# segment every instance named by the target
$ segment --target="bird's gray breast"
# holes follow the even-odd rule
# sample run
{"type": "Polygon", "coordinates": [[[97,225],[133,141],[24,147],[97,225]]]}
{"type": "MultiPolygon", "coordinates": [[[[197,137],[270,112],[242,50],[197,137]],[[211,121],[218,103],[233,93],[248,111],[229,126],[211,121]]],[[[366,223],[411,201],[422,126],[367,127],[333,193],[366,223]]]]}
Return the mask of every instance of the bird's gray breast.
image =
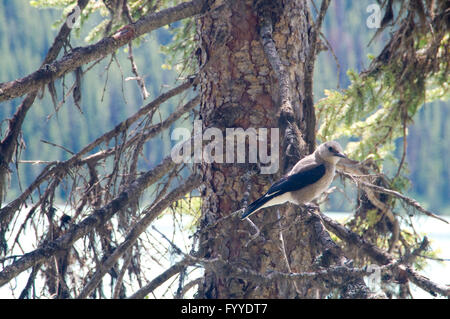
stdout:
{"type": "Polygon", "coordinates": [[[329,186],[333,180],[335,173],[335,165],[327,165],[324,175],[318,180],[314,183],[310,185],[299,190],[293,192],[293,196],[292,197],[296,200],[298,204],[303,204],[311,201],[316,198],[322,193],[327,190],[329,186]]]}

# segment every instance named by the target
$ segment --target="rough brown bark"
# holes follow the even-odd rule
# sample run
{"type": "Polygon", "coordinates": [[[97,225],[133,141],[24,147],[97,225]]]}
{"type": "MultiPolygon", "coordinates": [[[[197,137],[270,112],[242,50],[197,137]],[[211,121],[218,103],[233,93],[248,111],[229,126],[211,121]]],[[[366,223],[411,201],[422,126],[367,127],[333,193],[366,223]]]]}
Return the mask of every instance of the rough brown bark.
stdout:
{"type": "MultiPolygon", "coordinates": [[[[312,74],[308,58],[311,54],[311,18],[306,2],[287,0],[277,2],[242,0],[238,1],[218,1],[199,21],[201,52],[200,56],[202,101],[201,106],[201,116],[204,127],[217,127],[222,129],[236,127],[248,128],[279,127],[283,139],[281,171],[273,176],[256,174],[247,184],[244,177],[252,167],[248,164],[201,164],[205,187],[203,192],[202,227],[207,230],[201,233],[201,255],[207,258],[220,257],[229,262],[237,262],[262,274],[275,270],[285,272],[301,272],[310,269],[318,250],[313,229],[304,222],[308,219],[291,209],[287,212],[282,211],[287,205],[262,211],[252,218],[261,230],[261,235],[247,245],[253,230],[247,222],[232,218],[213,228],[205,228],[209,224],[241,208],[247,199],[245,193],[249,194],[248,202],[260,196],[274,180],[284,173],[300,158],[310,153],[314,148],[314,141],[307,137],[314,133],[315,124],[312,100],[312,74]],[[273,29],[272,36],[285,76],[280,77],[266,57],[258,25],[263,10],[269,10],[273,29]],[[277,221],[277,208],[283,217],[281,227],[291,225],[280,237],[280,225],[277,221]],[[290,101],[290,110],[285,110],[286,100],[290,101]],[[296,152],[289,148],[287,144],[295,144],[296,152]],[[297,125],[302,131],[296,131],[297,125]]],[[[206,270],[203,284],[199,292],[199,297],[214,298],[267,298],[316,297],[322,295],[317,289],[305,281],[295,287],[290,283],[281,280],[269,287],[258,286],[252,283],[223,273],[216,273],[206,270]]]]}

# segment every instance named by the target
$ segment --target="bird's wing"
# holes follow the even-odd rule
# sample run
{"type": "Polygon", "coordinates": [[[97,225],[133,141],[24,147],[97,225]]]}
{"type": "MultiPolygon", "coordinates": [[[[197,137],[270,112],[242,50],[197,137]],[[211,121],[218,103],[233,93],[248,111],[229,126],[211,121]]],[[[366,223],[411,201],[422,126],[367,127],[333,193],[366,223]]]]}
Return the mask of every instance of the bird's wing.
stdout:
{"type": "Polygon", "coordinates": [[[285,176],[280,180],[271,186],[267,192],[248,206],[240,218],[244,219],[257,211],[265,204],[275,198],[287,192],[299,190],[316,182],[325,175],[326,169],[324,163],[321,164],[308,162],[307,165],[303,165],[300,169],[285,176]]]}
{"type": "Polygon", "coordinates": [[[312,169],[313,169],[317,166],[323,163],[323,161],[319,162],[317,158],[313,155],[315,154],[311,154],[298,161],[287,175],[292,175],[300,172],[305,171],[312,169]]]}
{"type": "Polygon", "coordinates": [[[306,186],[310,185],[316,182],[325,175],[326,168],[324,164],[312,163],[314,164],[307,165],[303,167],[296,172],[294,172],[284,177],[270,187],[265,196],[270,197],[278,196],[283,194],[287,192],[299,190],[306,186]]]}

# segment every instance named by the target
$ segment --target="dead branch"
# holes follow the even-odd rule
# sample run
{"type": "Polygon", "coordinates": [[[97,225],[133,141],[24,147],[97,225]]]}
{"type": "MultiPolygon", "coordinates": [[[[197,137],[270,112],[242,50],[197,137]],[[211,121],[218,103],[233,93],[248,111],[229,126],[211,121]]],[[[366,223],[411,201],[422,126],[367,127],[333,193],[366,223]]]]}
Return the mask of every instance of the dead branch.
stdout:
{"type": "MultiPolygon", "coordinates": [[[[135,76],[134,78],[137,82],[140,88],[143,100],[147,99],[149,96],[149,94],[146,88],[144,79],[139,75],[138,71],[137,66],[134,59],[131,41],[128,45],[129,55],[128,57],[130,61],[131,65],[132,72],[135,76]]],[[[128,80],[132,78],[130,78],[125,79],[128,80]]]]}
{"type": "Polygon", "coordinates": [[[379,248],[375,245],[366,241],[365,239],[345,227],[319,211],[320,216],[327,228],[335,234],[342,240],[349,244],[357,247],[362,252],[368,256],[377,263],[381,265],[394,265],[395,271],[401,275],[405,275],[406,273],[408,279],[419,287],[433,295],[437,293],[450,298],[450,288],[438,284],[419,274],[410,267],[399,263],[394,257],[385,251],[379,248]]]}
{"type": "Polygon", "coordinates": [[[45,65],[33,73],[23,78],[0,84],[0,102],[21,96],[29,92],[37,90],[55,79],[60,77],[90,62],[97,60],[115,52],[119,48],[136,38],[168,24],[199,14],[202,10],[207,0],[193,0],[189,2],[184,2],[174,7],[148,14],[134,23],[129,24],[117,31],[114,35],[104,38],[95,44],[84,47],[80,47],[74,48],[72,52],[66,55],[59,60],[45,65]]]}
{"type": "Polygon", "coordinates": [[[378,192],[394,196],[404,201],[407,205],[411,206],[427,216],[437,219],[446,223],[449,224],[449,222],[448,221],[429,211],[422,207],[417,201],[398,192],[393,190],[388,189],[362,181],[357,181],[358,183],[366,187],[371,188],[378,192]]]}
{"type": "MultiPolygon", "coordinates": [[[[263,274],[239,265],[225,261],[220,258],[217,258],[208,260],[189,256],[189,258],[193,258],[196,262],[201,264],[206,268],[210,268],[219,273],[223,272],[231,275],[263,285],[271,284],[275,281],[284,280],[297,280],[306,279],[314,281],[315,280],[323,280],[334,281],[335,278],[342,278],[348,280],[369,275],[373,273],[364,268],[354,268],[343,266],[333,266],[315,271],[310,272],[292,273],[286,273],[273,270],[263,274]]],[[[388,269],[392,267],[392,265],[387,265],[381,269],[388,269]]]]}
{"type": "MultiPolygon", "coordinates": [[[[3,197],[6,187],[5,177],[9,172],[9,165],[12,159],[13,155],[17,148],[17,141],[24,121],[27,113],[33,104],[38,93],[38,90],[43,86],[38,86],[36,90],[28,94],[16,111],[9,123],[8,132],[4,139],[0,143],[0,169],[0,207],[2,202],[3,197]]],[[[41,66],[42,67],[55,60],[68,37],[71,31],[66,22],[60,29],[41,66]]],[[[84,9],[88,2],[88,0],[78,0],[77,5],[81,11],[84,9]]],[[[0,103],[2,94],[1,83],[0,85],[0,103]]]]}
{"type": "MultiPolygon", "coordinates": [[[[140,109],[134,114],[119,124],[113,129],[99,137],[70,158],[62,162],[53,162],[46,166],[39,175],[21,195],[0,210],[0,223],[5,231],[12,216],[21,206],[26,200],[43,182],[60,173],[67,173],[69,169],[75,165],[82,165],[89,162],[94,162],[114,154],[115,148],[105,151],[100,151],[83,159],[82,156],[101,144],[110,140],[121,133],[125,131],[140,118],[152,111],[171,98],[190,88],[197,80],[191,79],[165,93],[161,94],[157,98],[140,109]]],[[[175,120],[175,116],[172,116],[170,121],[159,126],[160,129],[167,127],[175,120]]],[[[151,132],[147,133],[147,138],[154,136],[159,130],[155,128],[151,132]]],[[[131,145],[131,141],[127,145],[131,145]]]]}
{"type": "Polygon", "coordinates": [[[82,291],[77,298],[82,299],[87,298],[90,294],[97,286],[103,277],[116,262],[136,241],[141,233],[144,232],[151,222],[157,217],[172,203],[199,186],[202,180],[199,175],[193,175],[188,178],[186,182],[174,190],[154,205],[143,212],[144,217],[138,222],[134,226],[128,233],[125,239],[101,265],[88,283],[84,287],[82,291]]]}
{"type": "Polygon", "coordinates": [[[321,4],[320,12],[319,12],[317,17],[315,21],[314,22],[314,29],[312,30],[311,39],[311,46],[310,57],[315,57],[317,54],[317,49],[318,45],[320,42],[321,28],[327,11],[330,3],[330,0],[323,0],[321,4]]]}
{"type": "Polygon", "coordinates": [[[124,277],[127,269],[128,268],[131,261],[132,255],[132,248],[130,247],[128,252],[125,254],[126,256],[124,263],[115,284],[113,296],[112,298],[114,299],[118,299],[121,291],[123,280],[124,277]]]}
{"type": "MultiPolygon", "coordinates": [[[[321,219],[317,213],[308,213],[319,243],[323,247],[324,251],[318,259],[321,267],[330,267],[331,263],[335,263],[339,266],[343,266],[347,267],[352,263],[344,255],[341,247],[337,245],[325,228],[321,219]]],[[[356,277],[351,281],[346,279],[341,288],[343,298],[361,298],[365,299],[373,297],[369,289],[360,275],[360,277],[356,277]]]]}
{"type": "MultiPolygon", "coordinates": [[[[317,280],[334,280],[335,277],[351,279],[352,278],[366,276],[372,273],[366,269],[354,268],[343,266],[335,266],[311,272],[292,273],[288,273],[276,271],[268,271],[265,275],[237,264],[231,263],[220,258],[209,259],[205,259],[183,254],[184,258],[161,274],[154,279],[148,284],[129,297],[131,299],[139,299],[143,298],[180,271],[183,267],[199,264],[206,268],[210,268],[217,273],[225,273],[229,276],[235,276],[242,279],[251,281],[263,285],[270,285],[279,280],[286,280],[293,281],[302,279],[317,280]]],[[[381,269],[389,269],[393,266],[389,264],[381,269]]]]}
{"type": "Polygon", "coordinates": [[[176,165],[169,155],[163,162],[153,169],[147,172],[132,183],[121,192],[117,197],[101,208],[94,210],[94,212],[79,223],[74,225],[62,236],[41,246],[35,250],[24,255],[19,259],[3,269],[0,273],[0,286],[2,286],[22,272],[35,265],[46,260],[57,253],[63,251],[70,249],[75,241],[84,236],[89,232],[107,221],[119,211],[125,208],[131,202],[137,199],[146,188],[159,180],[162,176],[176,165]]]}
{"type": "Polygon", "coordinates": [[[67,152],[72,155],[76,154],[75,153],[67,148],[61,145],[58,145],[54,143],[41,139],[40,141],[43,143],[48,144],[61,149],[67,152]]]}
{"type": "Polygon", "coordinates": [[[264,51],[267,58],[271,65],[277,79],[280,91],[279,90],[281,116],[293,122],[294,118],[294,111],[291,103],[290,94],[290,80],[285,68],[282,63],[272,36],[272,20],[268,11],[264,11],[261,15],[260,28],[260,35],[264,51]]]}
{"type": "MultiPolygon", "coordinates": [[[[391,253],[400,237],[400,226],[398,220],[394,214],[389,206],[379,199],[375,194],[372,188],[364,187],[363,188],[370,202],[378,209],[388,218],[391,223],[393,228],[392,233],[392,237],[389,244],[389,251],[391,253]]],[[[345,171],[349,171],[353,173],[353,174],[349,174],[341,171],[339,173],[346,177],[350,179],[357,184],[361,184],[365,183],[369,185],[373,184],[366,182],[369,181],[369,176],[366,176],[364,169],[360,169],[356,167],[343,167],[345,171]],[[356,177],[360,177],[357,180],[356,177]]]]}
{"type": "Polygon", "coordinates": [[[178,273],[186,266],[191,265],[195,263],[195,261],[191,260],[185,258],[179,262],[178,262],[170,267],[162,273],[153,279],[153,280],[130,296],[128,299],[142,299],[164,283],[165,282],[178,273]]]}

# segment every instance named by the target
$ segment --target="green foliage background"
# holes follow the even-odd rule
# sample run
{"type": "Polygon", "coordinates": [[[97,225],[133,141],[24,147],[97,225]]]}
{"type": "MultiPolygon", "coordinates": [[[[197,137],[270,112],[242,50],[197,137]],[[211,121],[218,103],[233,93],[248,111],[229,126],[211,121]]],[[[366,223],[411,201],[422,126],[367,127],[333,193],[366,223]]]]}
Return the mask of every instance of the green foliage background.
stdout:
{"type": "MultiPolygon", "coordinates": [[[[110,62],[109,56],[90,71],[83,80],[82,115],[69,96],[66,103],[56,115],[51,99],[48,94],[36,102],[27,116],[23,130],[23,141],[26,146],[22,155],[23,160],[65,160],[70,154],[40,141],[45,140],[61,145],[75,152],[83,146],[117,124],[164,90],[165,86],[173,86],[176,80],[175,70],[176,62],[172,57],[166,57],[162,54],[178,46],[192,45],[179,39],[171,47],[161,48],[162,44],[169,45],[173,34],[166,28],[142,38],[134,49],[134,56],[140,72],[145,78],[150,98],[144,102],[135,81],[121,81],[131,75],[127,51],[122,48],[117,55],[120,67],[113,60],[109,72],[104,69],[110,62]],[[106,78],[108,78],[105,94],[104,90],[106,78]]],[[[422,202],[427,208],[437,212],[450,214],[450,118],[448,100],[425,104],[414,117],[414,124],[409,127],[407,161],[407,175],[411,181],[408,193],[422,202]]],[[[316,102],[327,96],[339,100],[339,93],[330,91],[338,87],[347,88],[351,83],[356,84],[359,78],[355,75],[370,64],[369,54],[378,55],[388,36],[384,35],[373,41],[372,46],[366,47],[376,30],[366,27],[367,12],[366,8],[370,1],[332,1],[323,26],[323,32],[333,48],[340,65],[339,77],[336,63],[330,51],[320,53],[316,66],[314,86],[316,102]]],[[[0,1],[0,82],[16,79],[36,70],[40,65],[58,30],[65,5],[74,1],[33,1],[37,3],[46,4],[51,8],[40,9],[31,6],[29,0],[0,1]],[[59,9],[54,4],[62,4],[59,9]]],[[[84,46],[89,41],[98,41],[99,30],[104,29],[108,12],[96,10],[84,22],[83,31],[75,32],[71,40],[72,46],[84,46]]],[[[152,167],[168,154],[172,144],[167,133],[147,144],[144,151],[148,161],[145,165],[152,167]]],[[[384,162],[384,170],[391,176],[395,174],[397,163],[402,154],[402,139],[398,138],[393,145],[383,145],[378,151],[379,157],[385,159],[390,154],[394,154],[384,162]]],[[[42,169],[41,165],[20,164],[19,169],[22,188],[28,185],[42,169]]],[[[10,118],[22,100],[17,99],[2,104],[0,108],[0,119],[10,118]]],[[[330,128],[330,132],[319,131],[319,137],[332,137],[337,130],[365,130],[353,122],[345,126],[330,128]]],[[[13,173],[7,201],[18,195],[20,186],[16,177],[13,173]]],[[[329,209],[334,210],[348,209],[341,198],[333,197],[329,209]]],[[[176,101],[171,101],[161,108],[161,118],[165,118],[176,106],[176,101]]],[[[69,75],[65,77],[66,92],[72,84],[73,76],[69,75]]],[[[56,82],[59,100],[63,97],[62,82],[56,82]]],[[[2,121],[2,135],[7,126],[2,121]]],[[[361,148],[361,159],[365,151],[361,148]]],[[[353,141],[350,136],[345,142],[353,141]]]]}

